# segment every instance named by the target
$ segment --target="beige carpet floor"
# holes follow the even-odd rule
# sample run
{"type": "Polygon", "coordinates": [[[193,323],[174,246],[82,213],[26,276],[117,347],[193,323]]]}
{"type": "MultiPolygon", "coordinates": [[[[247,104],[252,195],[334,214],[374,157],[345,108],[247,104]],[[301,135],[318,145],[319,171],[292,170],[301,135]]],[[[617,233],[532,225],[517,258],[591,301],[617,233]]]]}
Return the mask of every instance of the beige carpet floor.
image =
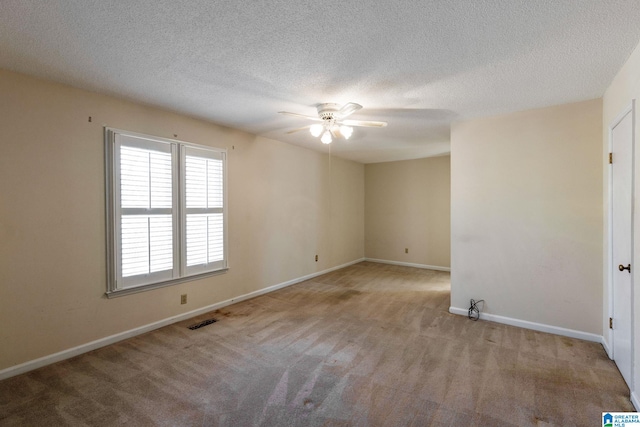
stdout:
{"type": "Polygon", "coordinates": [[[600,344],[531,331],[481,320],[476,322],[449,313],[449,273],[364,262],[197,318],[176,324],[47,367],[0,382],[0,426],[109,426],[114,425],[159,426],[599,426],[602,411],[633,411],[629,391],[613,362],[609,360],[600,344]],[[193,331],[186,326],[213,316],[218,322],[193,331]]]}

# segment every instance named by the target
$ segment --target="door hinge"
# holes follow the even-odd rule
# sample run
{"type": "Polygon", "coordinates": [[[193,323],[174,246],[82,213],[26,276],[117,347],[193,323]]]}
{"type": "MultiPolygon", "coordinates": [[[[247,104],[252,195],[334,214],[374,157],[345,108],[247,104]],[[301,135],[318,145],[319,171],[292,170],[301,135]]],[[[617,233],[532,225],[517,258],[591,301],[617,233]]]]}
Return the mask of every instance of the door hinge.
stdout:
{"type": "Polygon", "coordinates": [[[612,164],[613,160],[613,153],[609,153],[609,164],[612,164]]]}
{"type": "Polygon", "coordinates": [[[613,320],[610,316],[609,321],[609,328],[612,329],[613,329],[613,320]]]}

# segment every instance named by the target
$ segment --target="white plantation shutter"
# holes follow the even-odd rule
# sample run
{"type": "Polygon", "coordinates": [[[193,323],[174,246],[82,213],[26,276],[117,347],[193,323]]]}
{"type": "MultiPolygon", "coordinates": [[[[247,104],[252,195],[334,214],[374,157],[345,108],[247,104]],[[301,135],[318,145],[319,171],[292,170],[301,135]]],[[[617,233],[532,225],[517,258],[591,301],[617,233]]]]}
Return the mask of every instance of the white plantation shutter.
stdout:
{"type": "Polygon", "coordinates": [[[160,152],[159,149],[168,148],[161,145],[152,149],[139,148],[123,145],[120,146],[121,205],[124,208],[172,208],[172,159],[171,152],[160,152]]]}
{"type": "Polygon", "coordinates": [[[171,270],[173,266],[173,248],[172,217],[168,215],[122,215],[122,276],[127,277],[171,270]]]}
{"type": "Polygon", "coordinates": [[[172,205],[172,164],[171,153],[165,153],[152,150],[135,148],[121,145],[120,152],[121,176],[121,201],[122,217],[121,221],[122,251],[122,276],[127,277],[164,271],[173,270],[173,228],[171,211],[172,205]],[[135,210],[141,208],[150,213],[156,211],[157,215],[140,214],[135,210]]]}
{"type": "Polygon", "coordinates": [[[183,151],[184,179],[184,195],[183,206],[185,230],[184,234],[185,256],[184,267],[188,275],[213,269],[226,267],[225,252],[224,213],[224,153],[208,151],[190,147],[186,147],[183,151]]]}
{"type": "Polygon", "coordinates": [[[148,288],[170,284],[186,277],[226,269],[225,166],[225,151],[111,129],[106,129],[107,167],[107,214],[110,232],[108,240],[109,266],[108,295],[130,293],[131,289],[148,288]]]}
{"type": "Polygon", "coordinates": [[[173,278],[178,275],[174,265],[175,249],[174,226],[175,208],[173,192],[173,172],[175,160],[175,145],[124,135],[117,135],[116,140],[116,148],[118,172],[116,178],[116,197],[119,197],[119,226],[120,232],[116,239],[119,243],[119,272],[120,285],[124,288],[173,278]]]}

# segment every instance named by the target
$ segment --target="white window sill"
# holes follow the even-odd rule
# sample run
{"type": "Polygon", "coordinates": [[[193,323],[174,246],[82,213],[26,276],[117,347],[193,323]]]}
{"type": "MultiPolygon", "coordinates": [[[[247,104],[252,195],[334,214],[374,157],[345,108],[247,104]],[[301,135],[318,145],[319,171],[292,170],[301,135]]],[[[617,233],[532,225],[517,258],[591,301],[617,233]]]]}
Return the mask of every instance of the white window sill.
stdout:
{"type": "Polygon", "coordinates": [[[212,276],[226,273],[229,269],[229,267],[217,270],[193,275],[169,280],[161,282],[126,288],[108,291],[104,294],[109,298],[113,298],[147,291],[154,289],[170,286],[181,283],[200,279],[212,276]]]}

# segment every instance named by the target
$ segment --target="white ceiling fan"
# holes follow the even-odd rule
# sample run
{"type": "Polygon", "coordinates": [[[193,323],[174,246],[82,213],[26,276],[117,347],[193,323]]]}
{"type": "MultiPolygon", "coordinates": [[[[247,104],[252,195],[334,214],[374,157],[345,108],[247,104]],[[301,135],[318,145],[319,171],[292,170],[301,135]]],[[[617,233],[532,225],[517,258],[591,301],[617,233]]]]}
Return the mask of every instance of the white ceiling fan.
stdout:
{"type": "Polygon", "coordinates": [[[347,139],[353,134],[353,127],[383,127],[387,126],[387,122],[374,121],[347,120],[346,117],[363,108],[361,105],[354,103],[348,103],[342,106],[334,103],[322,103],[317,106],[318,117],[304,115],[296,113],[281,111],[279,113],[321,122],[292,130],[286,133],[290,134],[305,129],[309,129],[311,134],[315,137],[321,137],[322,144],[330,144],[334,138],[341,136],[347,139]]]}

